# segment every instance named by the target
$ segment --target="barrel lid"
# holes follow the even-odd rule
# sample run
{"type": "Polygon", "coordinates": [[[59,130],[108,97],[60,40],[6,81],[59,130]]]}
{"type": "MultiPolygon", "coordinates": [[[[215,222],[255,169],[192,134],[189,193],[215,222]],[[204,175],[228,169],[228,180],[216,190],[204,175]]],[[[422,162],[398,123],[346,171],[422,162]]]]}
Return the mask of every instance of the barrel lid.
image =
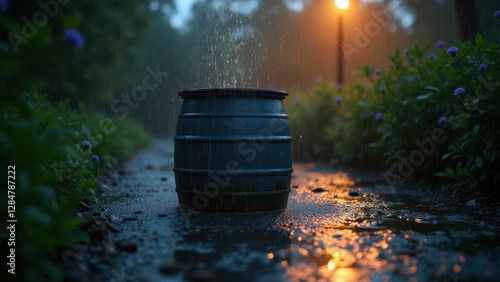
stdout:
{"type": "Polygon", "coordinates": [[[240,98],[244,97],[259,98],[283,99],[289,94],[285,91],[276,89],[258,88],[197,88],[193,89],[183,90],[179,92],[179,96],[184,99],[192,99],[212,97],[213,98],[222,98],[235,97],[240,98]]]}

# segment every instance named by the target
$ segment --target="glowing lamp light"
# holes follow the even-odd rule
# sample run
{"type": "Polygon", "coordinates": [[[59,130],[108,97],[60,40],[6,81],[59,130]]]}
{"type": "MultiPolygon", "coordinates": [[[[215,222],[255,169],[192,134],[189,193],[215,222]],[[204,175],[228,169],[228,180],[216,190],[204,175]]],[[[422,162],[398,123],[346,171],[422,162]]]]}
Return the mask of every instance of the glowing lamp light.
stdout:
{"type": "Polygon", "coordinates": [[[329,261],[327,266],[330,271],[333,271],[336,267],[335,262],[332,260],[329,261]]]}
{"type": "Polygon", "coordinates": [[[337,8],[342,9],[347,9],[349,5],[349,0],[335,0],[335,4],[337,8]]]}

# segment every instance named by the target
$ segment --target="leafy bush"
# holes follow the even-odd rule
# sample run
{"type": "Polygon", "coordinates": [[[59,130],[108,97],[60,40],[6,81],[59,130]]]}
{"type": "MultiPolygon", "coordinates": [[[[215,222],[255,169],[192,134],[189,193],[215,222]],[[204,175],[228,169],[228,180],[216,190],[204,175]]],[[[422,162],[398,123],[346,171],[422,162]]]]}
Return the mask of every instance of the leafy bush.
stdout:
{"type": "Polygon", "coordinates": [[[443,164],[439,159],[444,150],[442,144],[433,140],[433,133],[440,132],[445,125],[439,123],[439,119],[453,104],[453,89],[458,77],[454,75],[450,68],[444,67],[450,58],[442,48],[437,54],[429,53],[430,45],[423,48],[416,45],[402,54],[397,50],[394,55],[388,57],[391,63],[388,69],[383,71],[376,82],[379,87],[385,87],[385,91],[381,93],[377,105],[383,116],[377,130],[381,138],[369,145],[381,152],[389,169],[402,178],[415,177],[429,177],[436,171],[442,168],[443,164]]]}
{"type": "Polygon", "coordinates": [[[94,176],[130,157],[133,151],[147,143],[150,136],[136,123],[129,120],[110,119],[100,114],[92,113],[82,105],[90,106],[96,101],[103,101],[124,82],[122,67],[129,55],[131,41],[146,17],[147,1],[131,0],[119,10],[108,11],[114,4],[95,0],[81,2],[61,3],[54,1],[19,1],[14,4],[7,1],[1,1],[0,14],[0,99],[0,162],[5,170],[9,166],[15,166],[15,185],[11,185],[10,194],[5,190],[0,197],[3,223],[7,222],[7,204],[15,202],[16,246],[3,245],[5,234],[0,234],[2,253],[10,254],[10,248],[15,247],[16,277],[26,281],[39,281],[43,278],[62,279],[51,261],[57,248],[71,245],[83,239],[84,235],[74,230],[81,222],[73,213],[79,201],[85,199],[96,202],[94,176]],[[38,94],[38,89],[51,89],[48,96],[38,94]],[[92,144],[92,148],[86,144],[82,147],[84,139],[92,144]],[[80,104],[80,109],[69,108],[69,103],[74,107],[80,104]],[[83,22],[87,17],[93,20],[83,22]],[[62,98],[69,102],[60,102],[62,98]]]}
{"type": "Polygon", "coordinates": [[[340,92],[330,86],[326,88],[321,85],[314,92],[305,96],[305,103],[290,111],[294,143],[302,132],[319,129],[321,139],[299,139],[300,149],[312,155],[338,159],[343,164],[389,170],[386,177],[390,184],[397,184],[410,177],[415,177],[438,181],[434,176],[447,177],[450,181],[447,186],[455,188],[480,189],[497,185],[500,179],[496,172],[500,167],[496,156],[500,139],[498,131],[499,117],[497,105],[500,82],[500,54],[498,45],[487,41],[478,35],[474,43],[457,43],[456,47],[445,49],[443,43],[422,47],[415,45],[404,52],[397,51],[387,59],[391,62],[387,68],[377,70],[369,66],[360,67],[354,83],[340,92]],[[343,98],[339,106],[333,102],[337,94],[343,98]],[[318,146],[318,142],[329,147],[318,146]],[[324,98],[320,93],[327,93],[324,98]]]}
{"type": "Polygon", "coordinates": [[[338,89],[326,80],[320,80],[315,90],[297,95],[296,99],[288,99],[287,106],[290,117],[290,123],[294,149],[294,159],[299,160],[317,159],[316,160],[339,162],[341,165],[368,168],[373,167],[373,162],[378,160],[378,155],[374,153],[372,149],[366,145],[375,140],[378,135],[375,130],[376,121],[371,112],[376,98],[370,89],[361,83],[350,85],[344,89],[338,89]]]}
{"type": "MultiPolygon", "coordinates": [[[[104,115],[84,113],[68,108],[66,103],[62,102],[54,106],[47,103],[44,95],[30,93],[25,95],[25,103],[18,106],[11,104],[2,105],[0,125],[0,158],[4,168],[12,164],[16,168],[15,190],[16,246],[17,275],[24,275],[31,281],[39,280],[42,274],[48,274],[57,279],[58,273],[47,257],[53,255],[58,247],[70,246],[84,238],[83,234],[74,230],[82,221],[73,215],[78,202],[86,198],[96,202],[94,176],[130,157],[133,151],[149,142],[149,135],[137,124],[131,121],[106,118],[104,115]],[[91,148],[82,145],[82,140],[90,140],[91,148]]],[[[7,193],[2,193],[1,209],[7,211],[7,193]]]]}
{"type": "Polygon", "coordinates": [[[143,0],[103,1],[96,0],[78,1],[40,1],[24,0],[10,1],[4,0],[7,4],[5,11],[0,11],[0,66],[9,72],[4,74],[12,81],[24,80],[29,77],[37,78],[37,87],[48,93],[50,101],[68,100],[71,106],[77,106],[84,103],[88,106],[97,105],[102,102],[110,102],[118,92],[126,87],[134,74],[131,69],[134,61],[140,57],[136,44],[140,41],[140,35],[148,24],[150,16],[149,1],[143,0]]]}
{"type": "Polygon", "coordinates": [[[301,94],[301,98],[293,99],[293,96],[286,100],[288,111],[290,118],[290,124],[293,141],[294,153],[294,157],[299,160],[306,160],[311,158],[318,159],[327,160],[333,152],[333,144],[325,140],[326,135],[323,129],[327,127],[332,122],[330,118],[334,118],[336,109],[333,105],[337,91],[330,85],[325,79],[318,82],[318,88],[312,93],[301,94]]]}
{"type": "Polygon", "coordinates": [[[498,45],[494,43],[488,44],[488,40],[483,39],[479,33],[475,39],[475,44],[466,43],[459,48],[457,53],[454,57],[454,62],[449,65],[459,76],[458,87],[455,91],[458,107],[454,107],[453,116],[450,122],[451,129],[457,132],[458,137],[453,140],[448,148],[448,153],[444,155],[442,159],[450,159],[456,165],[447,167],[445,171],[435,174],[439,176],[443,176],[454,180],[447,186],[455,188],[465,187],[470,189],[483,188],[495,188],[492,192],[496,192],[496,187],[499,183],[500,177],[497,172],[500,168],[500,161],[497,157],[500,140],[500,113],[498,107],[500,103],[500,50],[498,45]]]}

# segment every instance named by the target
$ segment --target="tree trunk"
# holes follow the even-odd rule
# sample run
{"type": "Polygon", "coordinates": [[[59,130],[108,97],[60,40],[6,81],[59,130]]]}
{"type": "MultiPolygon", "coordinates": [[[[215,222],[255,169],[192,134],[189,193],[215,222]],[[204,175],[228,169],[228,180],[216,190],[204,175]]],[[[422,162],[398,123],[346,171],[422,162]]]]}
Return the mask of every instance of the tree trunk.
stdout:
{"type": "Polygon", "coordinates": [[[458,17],[458,22],[459,26],[460,38],[463,41],[473,41],[476,34],[480,32],[479,22],[478,17],[476,6],[476,0],[455,0],[455,4],[458,17]]]}

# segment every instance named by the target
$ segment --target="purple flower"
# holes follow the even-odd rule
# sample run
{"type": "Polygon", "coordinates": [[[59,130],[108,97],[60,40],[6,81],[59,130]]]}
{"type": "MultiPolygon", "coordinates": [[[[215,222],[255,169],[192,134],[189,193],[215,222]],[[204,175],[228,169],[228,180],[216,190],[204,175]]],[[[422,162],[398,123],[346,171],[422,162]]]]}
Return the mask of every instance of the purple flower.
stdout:
{"type": "Polygon", "coordinates": [[[450,48],[447,51],[447,53],[453,57],[455,57],[456,56],[458,52],[458,48],[454,46],[450,48]]]}
{"type": "Polygon", "coordinates": [[[444,41],[441,40],[437,42],[437,46],[440,48],[444,48],[445,44],[444,41]]]}
{"type": "Polygon", "coordinates": [[[454,94],[455,96],[459,96],[464,94],[465,93],[465,89],[462,87],[458,87],[460,88],[455,89],[454,94]]]}
{"type": "Polygon", "coordinates": [[[378,90],[379,92],[384,93],[385,93],[386,90],[385,85],[384,87],[383,85],[379,87],[378,90]]]}
{"type": "Polygon", "coordinates": [[[494,16],[495,17],[493,18],[500,19],[500,10],[496,10],[498,11],[495,11],[494,16]]]}
{"type": "Polygon", "coordinates": [[[4,13],[8,11],[9,9],[9,1],[7,0],[0,0],[0,13],[4,13]]]}
{"type": "Polygon", "coordinates": [[[441,116],[438,121],[438,125],[439,123],[440,125],[447,122],[447,121],[446,117],[442,116],[441,116]]]}
{"type": "Polygon", "coordinates": [[[479,72],[484,71],[487,69],[487,65],[483,63],[478,66],[478,70],[479,72]]]}
{"type": "Polygon", "coordinates": [[[93,161],[98,162],[100,161],[100,159],[98,155],[93,155],[92,158],[93,161]]]}
{"type": "Polygon", "coordinates": [[[376,75],[380,76],[382,73],[383,72],[379,69],[378,68],[375,72],[376,75]]]}
{"type": "Polygon", "coordinates": [[[383,119],[383,114],[380,112],[376,114],[375,119],[378,121],[383,119]]]}
{"type": "Polygon", "coordinates": [[[403,53],[406,55],[410,54],[409,53],[408,49],[404,49],[403,53]]]}
{"type": "Polygon", "coordinates": [[[335,101],[336,104],[339,105],[342,103],[342,96],[341,98],[340,96],[336,98],[335,101]]]}
{"type": "Polygon", "coordinates": [[[86,140],[82,142],[83,150],[92,149],[92,145],[88,140],[87,142],[86,140]]]}
{"type": "Polygon", "coordinates": [[[429,59],[431,60],[435,60],[436,59],[436,55],[434,53],[430,53],[432,54],[429,54],[429,59]]]}
{"type": "Polygon", "coordinates": [[[300,98],[296,98],[294,102],[295,107],[296,106],[300,106],[301,102],[300,98]]]}
{"type": "Polygon", "coordinates": [[[70,43],[73,47],[77,48],[81,48],[84,44],[84,38],[80,31],[78,29],[74,28],[69,28],[64,31],[64,37],[66,41],[70,43]]]}

